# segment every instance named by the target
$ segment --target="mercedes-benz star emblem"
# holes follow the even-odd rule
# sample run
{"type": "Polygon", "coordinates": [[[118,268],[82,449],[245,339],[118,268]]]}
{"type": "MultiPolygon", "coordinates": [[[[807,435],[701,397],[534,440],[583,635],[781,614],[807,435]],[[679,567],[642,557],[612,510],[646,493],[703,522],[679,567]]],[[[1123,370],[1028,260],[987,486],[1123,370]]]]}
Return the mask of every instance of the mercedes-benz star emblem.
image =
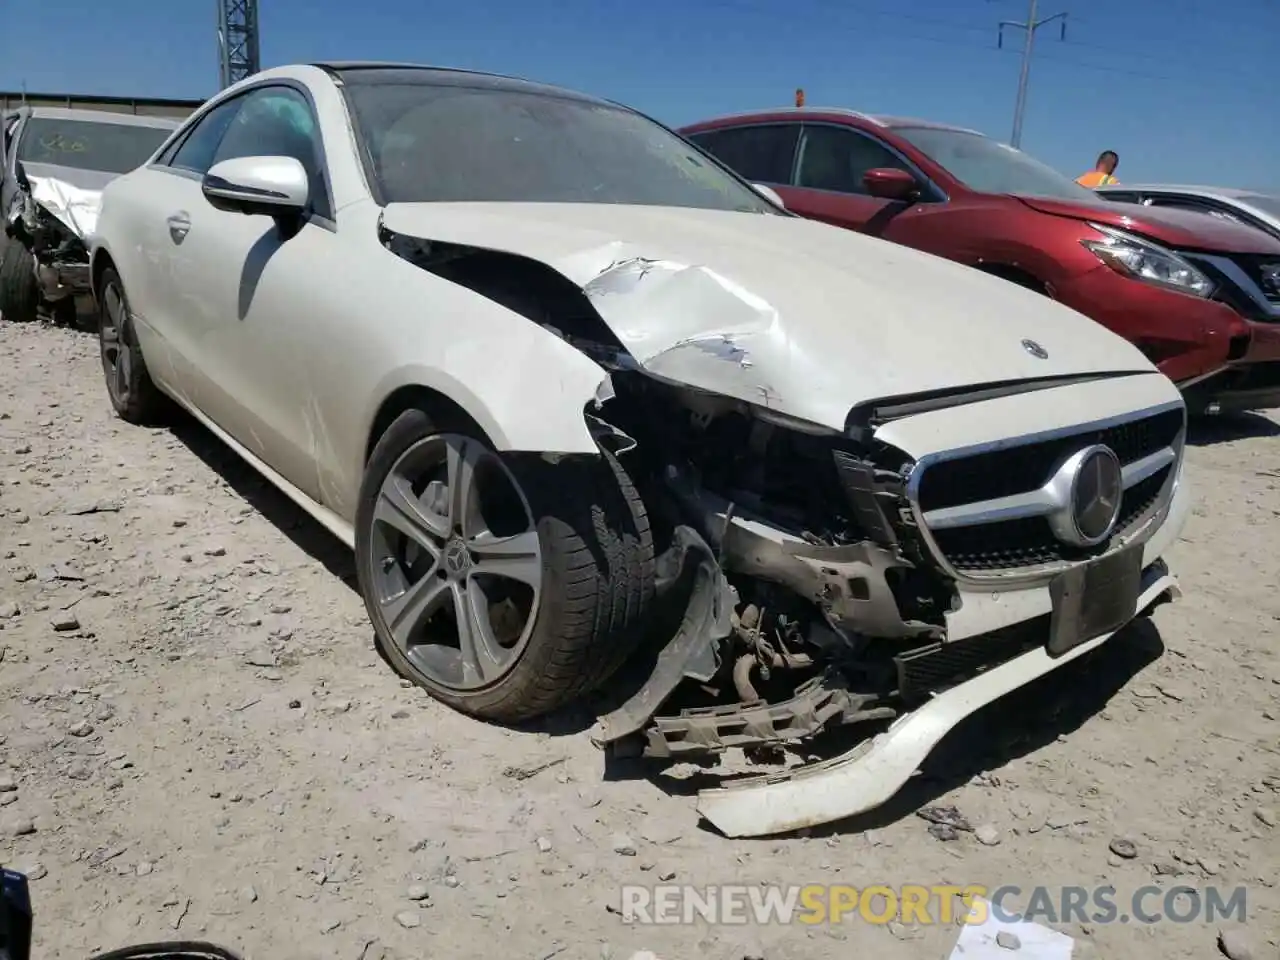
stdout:
{"type": "Polygon", "coordinates": [[[470,565],[470,558],[465,544],[458,540],[452,540],[446,546],[443,552],[443,559],[446,572],[451,576],[456,578],[465,573],[470,565]]]}
{"type": "Polygon", "coordinates": [[[1078,546],[1092,546],[1102,542],[1110,535],[1119,516],[1124,491],[1122,469],[1116,454],[1108,447],[1100,445],[1084,450],[1077,460],[1071,486],[1070,507],[1071,530],[1075,535],[1068,540],[1078,546]]]}
{"type": "Polygon", "coordinates": [[[1028,354],[1039,359],[1048,359],[1048,353],[1040,344],[1031,339],[1022,339],[1021,344],[1028,354]]]}

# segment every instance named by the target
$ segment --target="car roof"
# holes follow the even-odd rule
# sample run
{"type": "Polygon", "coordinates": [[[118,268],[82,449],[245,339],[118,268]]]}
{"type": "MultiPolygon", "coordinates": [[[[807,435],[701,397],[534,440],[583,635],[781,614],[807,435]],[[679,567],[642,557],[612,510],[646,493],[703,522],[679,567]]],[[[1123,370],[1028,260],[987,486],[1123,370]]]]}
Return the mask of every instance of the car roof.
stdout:
{"type": "Polygon", "coordinates": [[[115,124],[120,125],[175,129],[181,124],[183,118],[178,118],[120,113],[99,110],[50,107],[21,107],[13,113],[24,113],[29,116],[37,118],[60,119],[115,124]]]}
{"type": "Polygon", "coordinates": [[[805,106],[801,107],[781,107],[743,112],[719,116],[706,122],[720,123],[724,121],[747,120],[765,116],[785,115],[808,116],[842,116],[886,129],[903,128],[924,128],[946,130],[984,136],[978,131],[950,124],[914,118],[866,113],[842,107],[805,106]]]}
{"type": "Polygon", "coordinates": [[[607,106],[621,106],[615,102],[595,97],[573,90],[518,77],[462,68],[410,63],[371,61],[322,61],[309,64],[338,77],[345,83],[365,84],[419,82],[443,86],[462,86],[556,97],[607,106]]]}

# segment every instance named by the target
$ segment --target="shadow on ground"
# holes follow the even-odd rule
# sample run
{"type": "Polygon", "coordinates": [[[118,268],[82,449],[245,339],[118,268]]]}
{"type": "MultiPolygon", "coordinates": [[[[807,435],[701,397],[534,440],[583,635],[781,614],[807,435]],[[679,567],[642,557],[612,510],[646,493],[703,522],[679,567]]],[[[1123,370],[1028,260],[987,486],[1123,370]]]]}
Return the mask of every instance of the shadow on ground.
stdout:
{"type": "Polygon", "coordinates": [[[1280,424],[1259,413],[1242,412],[1191,418],[1188,423],[1187,443],[1197,446],[1209,446],[1243,440],[1280,436],[1280,424]]]}
{"type": "Polygon", "coordinates": [[[349,549],[285,495],[267,481],[233,451],[195,420],[179,414],[171,426],[171,433],[209,468],[215,472],[240,496],[303,551],[324,565],[327,570],[353,590],[357,589],[353,557],[349,549]]]}
{"type": "MultiPolygon", "coordinates": [[[[1011,760],[1032,754],[1063,736],[1068,736],[1103,709],[1138,673],[1162,655],[1165,646],[1153,621],[1145,618],[1130,625],[1101,647],[973,714],[949,733],[933,751],[915,777],[883,807],[841,822],[812,828],[810,835],[848,834],[881,828],[907,817],[982,773],[998,770],[1011,760]]],[[[611,760],[606,766],[606,780],[648,778],[669,794],[688,795],[709,788],[726,785],[734,779],[699,771],[678,780],[645,760],[611,760]]],[[[827,760],[849,750],[871,729],[832,731],[806,746],[807,760],[827,760]]],[[[743,776],[755,776],[771,772],[763,767],[743,776]]]]}

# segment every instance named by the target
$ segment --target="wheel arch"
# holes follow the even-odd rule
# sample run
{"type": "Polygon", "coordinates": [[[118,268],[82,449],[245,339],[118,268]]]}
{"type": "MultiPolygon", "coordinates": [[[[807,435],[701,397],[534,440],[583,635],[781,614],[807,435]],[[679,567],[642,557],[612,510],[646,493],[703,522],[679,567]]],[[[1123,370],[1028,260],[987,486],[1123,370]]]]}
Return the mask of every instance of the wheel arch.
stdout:
{"type": "Polygon", "coordinates": [[[367,433],[362,462],[367,464],[377,443],[397,417],[409,410],[420,409],[438,423],[462,423],[477,431],[491,447],[495,441],[489,430],[484,427],[460,404],[439,390],[416,383],[408,383],[396,388],[382,400],[376,411],[367,433]]]}
{"type": "Polygon", "coordinates": [[[1013,264],[998,262],[981,262],[975,265],[976,269],[986,273],[1038,292],[1048,294],[1049,290],[1046,283],[1025,267],[1013,264]]]}
{"type": "MultiPolygon", "coordinates": [[[[526,423],[526,429],[508,429],[476,393],[442,372],[414,366],[399,371],[385,379],[376,392],[377,399],[364,418],[360,466],[362,470],[378,440],[397,416],[409,409],[420,408],[426,412],[455,422],[460,419],[472,425],[495,450],[597,454],[599,450],[587,426],[584,411],[588,397],[575,407],[567,396],[563,396],[569,415],[535,425],[526,423]]],[[[549,379],[547,388],[550,393],[553,386],[549,379]]]]}
{"type": "Polygon", "coordinates": [[[108,250],[103,245],[94,249],[90,258],[90,287],[95,307],[99,306],[99,291],[102,275],[108,267],[118,269],[113,258],[108,250]]]}

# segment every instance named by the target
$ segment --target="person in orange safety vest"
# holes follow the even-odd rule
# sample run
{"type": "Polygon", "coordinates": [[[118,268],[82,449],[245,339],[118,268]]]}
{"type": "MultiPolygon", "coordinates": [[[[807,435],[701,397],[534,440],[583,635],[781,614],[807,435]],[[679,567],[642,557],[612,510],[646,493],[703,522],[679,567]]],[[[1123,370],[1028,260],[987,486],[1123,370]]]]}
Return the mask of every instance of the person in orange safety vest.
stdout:
{"type": "Polygon", "coordinates": [[[1114,175],[1115,171],[1118,166],[1118,153],[1108,150],[1099,155],[1094,169],[1077,178],[1076,182],[1083,186],[1091,188],[1117,184],[1118,180],[1114,175]]]}

